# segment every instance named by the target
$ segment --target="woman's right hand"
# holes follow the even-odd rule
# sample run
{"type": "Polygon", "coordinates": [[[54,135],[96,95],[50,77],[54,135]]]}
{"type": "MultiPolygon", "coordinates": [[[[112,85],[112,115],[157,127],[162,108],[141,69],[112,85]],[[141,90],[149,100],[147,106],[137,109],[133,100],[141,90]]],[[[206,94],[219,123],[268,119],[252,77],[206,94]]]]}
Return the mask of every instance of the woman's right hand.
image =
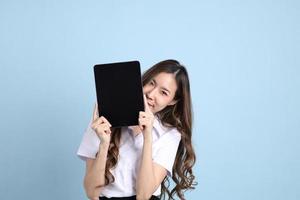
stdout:
{"type": "Polygon", "coordinates": [[[99,117],[98,110],[98,106],[96,102],[94,109],[93,116],[93,123],[92,121],[91,127],[96,133],[99,138],[101,143],[104,143],[109,145],[110,143],[111,134],[111,130],[110,129],[111,125],[108,120],[104,117],[103,116],[99,117]]]}

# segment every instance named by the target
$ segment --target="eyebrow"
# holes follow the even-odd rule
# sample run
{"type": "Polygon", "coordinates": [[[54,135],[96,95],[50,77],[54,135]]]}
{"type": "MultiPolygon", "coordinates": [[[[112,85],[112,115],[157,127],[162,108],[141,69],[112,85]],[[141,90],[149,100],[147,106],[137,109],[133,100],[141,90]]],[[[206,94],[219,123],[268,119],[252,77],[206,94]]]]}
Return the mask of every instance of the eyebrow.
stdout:
{"type": "MultiPolygon", "coordinates": [[[[170,90],[166,89],[168,88],[162,87],[161,88],[166,91],[170,94],[171,94],[170,90]]],[[[153,78],[152,80],[154,81],[155,85],[157,84],[156,80],[153,78]]]]}

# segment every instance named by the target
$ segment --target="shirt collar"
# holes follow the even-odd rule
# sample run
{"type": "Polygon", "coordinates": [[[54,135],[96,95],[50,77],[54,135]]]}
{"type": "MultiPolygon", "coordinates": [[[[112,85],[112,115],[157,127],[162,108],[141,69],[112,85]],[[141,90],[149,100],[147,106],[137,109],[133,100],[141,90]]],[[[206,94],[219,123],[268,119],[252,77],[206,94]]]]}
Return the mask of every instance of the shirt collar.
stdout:
{"type": "Polygon", "coordinates": [[[155,129],[157,134],[159,135],[157,136],[161,136],[162,135],[170,129],[170,128],[167,127],[163,125],[157,116],[155,116],[153,124],[154,129],[155,129]]]}

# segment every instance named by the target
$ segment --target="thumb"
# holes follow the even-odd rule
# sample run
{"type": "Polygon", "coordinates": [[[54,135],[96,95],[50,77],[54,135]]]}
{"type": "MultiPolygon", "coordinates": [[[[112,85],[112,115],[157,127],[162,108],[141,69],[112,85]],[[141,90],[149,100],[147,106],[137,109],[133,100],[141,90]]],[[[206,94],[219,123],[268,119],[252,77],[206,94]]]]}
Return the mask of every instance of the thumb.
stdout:
{"type": "Polygon", "coordinates": [[[94,108],[93,116],[93,120],[95,120],[99,117],[98,108],[97,102],[96,101],[94,108]]]}

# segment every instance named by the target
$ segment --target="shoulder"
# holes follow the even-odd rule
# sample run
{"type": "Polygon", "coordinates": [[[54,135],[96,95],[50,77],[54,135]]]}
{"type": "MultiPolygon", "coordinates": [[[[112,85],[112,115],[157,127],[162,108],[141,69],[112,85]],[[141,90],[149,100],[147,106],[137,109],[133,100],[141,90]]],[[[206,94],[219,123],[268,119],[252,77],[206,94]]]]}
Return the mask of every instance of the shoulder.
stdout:
{"type": "Polygon", "coordinates": [[[160,119],[156,116],[154,120],[154,124],[153,126],[155,131],[157,135],[160,139],[166,138],[170,139],[179,140],[181,139],[181,134],[177,128],[175,127],[167,126],[162,123],[160,119]]]}
{"type": "Polygon", "coordinates": [[[164,167],[167,171],[169,176],[172,177],[172,170],[174,162],[181,139],[181,134],[176,127],[166,126],[163,125],[161,121],[157,118],[156,119],[154,123],[154,132],[158,135],[157,139],[154,143],[153,148],[153,162],[154,162],[164,167]]]}

